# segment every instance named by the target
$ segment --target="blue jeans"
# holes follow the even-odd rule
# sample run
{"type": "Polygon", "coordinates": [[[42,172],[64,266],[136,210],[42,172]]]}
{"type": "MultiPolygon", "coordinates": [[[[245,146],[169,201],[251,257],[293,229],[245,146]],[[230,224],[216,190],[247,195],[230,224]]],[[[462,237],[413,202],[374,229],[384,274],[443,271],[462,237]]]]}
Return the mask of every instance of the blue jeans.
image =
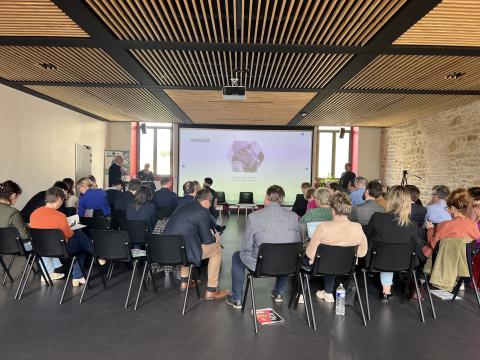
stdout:
{"type": "Polygon", "coordinates": [[[392,272],[381,272],[380,275],[381,284],[384,286],[391,286],[393,283],[393,277],[394,273],[392,272]]]}
{"type": "MultiPolygon", "coordinates": [[[[231,271],[232,277],[232,296],[234,300],[243,301],[243,290],[244,292],[243,284],[245,275],[246,265],[242,261],[240,257],[240,252],[238,251],[232,255],[232,267],[231,271]]],[[[276,283],[273,291],[278,294],[283,294],[287,285],[288,281],[288,276],[280,276],[276,278],[276,283]]]]}
{"type": "MultiPolygon", "coordinates": [[[[59,268],[62,264],[58,258],[50,258],[42,257],[43,262],[45,265],[48,274],[54,272],[55,268],[59,268]]],[[[24,247],[26,251],[31,251],[32,249],[32,244],[33,243],[29,242],[24,244],[24,247]]],[[[41,267],[42,273],[43,271],[43,267],[41,267]]]]}
{"type": "Polygon", "coordinates": [[[69,252],[77,256],[77,260],[74,265],[73,270],[73,279],[78,279],[83,277],[83,274],[79,265],[80,264],[85,271],[85,266],[86,254],[93,254],[91,243],[88,237],[80,230],[75,230],[73,236],[67,242],[67,247],[69,252]]]}

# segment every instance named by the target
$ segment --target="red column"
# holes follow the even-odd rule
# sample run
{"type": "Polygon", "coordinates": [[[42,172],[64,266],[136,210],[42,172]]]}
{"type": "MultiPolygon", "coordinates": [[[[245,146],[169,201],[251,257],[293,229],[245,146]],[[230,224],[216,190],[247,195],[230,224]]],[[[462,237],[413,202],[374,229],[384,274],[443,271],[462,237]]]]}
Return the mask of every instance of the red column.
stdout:
{"type": "Polygon", "coordinates": [[[131,135],[130,156],[130,178],[133,179],[137,177],[137,173],[138,165],[137,160],[138,138],[138,127],[139,127],[137,122],[131,122],[131,135]]]}
{"type": "Polygon", "coordinates": [[[352,171],[358,174],[358,154],[359,134],[359,128],[357,127],[352,127],[351,130],[351,155],[352,171]]]}

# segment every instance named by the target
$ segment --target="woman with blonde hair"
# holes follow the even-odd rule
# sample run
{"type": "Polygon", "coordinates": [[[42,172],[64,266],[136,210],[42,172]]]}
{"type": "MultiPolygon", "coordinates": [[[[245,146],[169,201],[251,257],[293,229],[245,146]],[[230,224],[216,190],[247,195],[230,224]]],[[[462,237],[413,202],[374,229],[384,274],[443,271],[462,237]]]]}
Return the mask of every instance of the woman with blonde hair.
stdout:
{"type": "MultiPolygon", "coordinates": [[[[417,245],[417,254],[421,254],[421,248],[425,243],[419,238],[419,227],[410,221],[411,203],[410,192],[403,186],[392,186],[388,191],[386,197],[386,212],[382,213],[378,212],[373,214],[365,230],[371,250],[373,243],[380,243],[403,244],[411,242],[412,237],[416,239],[417,245]]],[[[380,275],[383,291],[380,298],[382,302],[388,302],[392,296],[391,291],[391,287],[393,283],[393,272],[381,272],[380,275]]],[[[422,263],[425,259],[423,257],[420,260],[422,263]]]]}

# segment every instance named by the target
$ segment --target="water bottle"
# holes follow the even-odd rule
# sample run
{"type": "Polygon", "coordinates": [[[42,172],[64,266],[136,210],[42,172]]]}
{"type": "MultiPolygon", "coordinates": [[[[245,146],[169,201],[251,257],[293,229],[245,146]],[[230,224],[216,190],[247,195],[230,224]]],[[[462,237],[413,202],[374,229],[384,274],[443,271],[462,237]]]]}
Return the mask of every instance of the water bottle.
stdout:
{"type": "Polygon", "coordinates": [[[339,286],[336,290],[336,315],[339,315],[344,316],[345,314],[345,299],[346,293],[345,288],[344,288],[342,283],[341,282],[339,286]]]}

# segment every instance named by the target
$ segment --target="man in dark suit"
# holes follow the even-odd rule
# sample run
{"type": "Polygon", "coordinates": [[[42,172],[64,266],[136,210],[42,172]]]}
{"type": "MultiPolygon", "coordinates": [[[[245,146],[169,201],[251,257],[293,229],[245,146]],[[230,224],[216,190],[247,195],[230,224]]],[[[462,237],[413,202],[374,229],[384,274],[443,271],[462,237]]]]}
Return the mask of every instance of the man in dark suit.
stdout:
{"type": "MultiPolygon", "coordinates": [[[[211,192],[207,189],[201,189],[196,194],[194,201],[187,203],[176,209],[170,218],[164,231],[166,235],[182,235],[185,241],[187,260],[196,266],[200,266],[203,259],[209,259],[208,266],[208,275],[207,290],[205,294],[205,300],[216,300],[225,298],[228,294],[228,290],[218,290],[218,280],[222,257],[222,248],[220,244],[220,235],[217,233],[213,236],[210,230],[210,214],[209,209],[212,199],[211,192]]],[[[188,279],[189,267],[181,267],[181,276],[182,279],[181,290],[186,290],[187,286],[192,287],[198,286],[194,283],[188,284],[188,279]]]]}
{"type": "Polygon", "coordinates": [[[183,184],[183,190],[184,196],[182,197],[177,197],[175,205],[176,209],[183,205],[191,202],[194,200],[197,190],[196,185],[194,181],[188,181],[183,184]]]}
{"type": "Polygon", "coordinates": [[[342,173],[339,181],[341,190],[344,192],[347,192],[349,183],[356,179],[356,174],[352,171],[352,167],[351,163],[346,163],[345,166],[345,172],[342,173]]]}
{"type": "Polygon", "coordinates": [[[411,208],[410,220],[416,224],[420,227],[424,225],[425,217],[427,212],[426,208],[418,204],[420,194],[420,190],[414,185],[406,185],[407,190],[409,191],[412,203],[411,208]]]}
{"type": "Polygon", "coordinates": [[[172,179],[168,176],[162,176],[160,179],[161,188],[154,193],[153,199],[157,208],[172,208],[172,212],[176,205],[178,197],[172,190],[171,192],[172,184],[172,179]]]}
{"type": "Polygon", "coordinates": [[[120,156],[116,156],[114,160],[109,168],[109,187],[113,187],[113,181],[118,180],[122,180],[122,173],[121,166],[123,162],[123,158],[120,156]]]}
{"type": "MultiPolygon", "coordinates": [[[[20,212],[25,223],[30,223],[30,215],[37,209],[45,206],[45,199],[46,191],[41,191],[34,195],[27,203],[20,212]]],[[[57,187],[65,191],[65,194],[68,190],[68,186],[62,181],[56,181],[52,186],[57,187]]],[[[58,210],[68,216],[72,215],[68,213],[65,206],[65,202],[63,202],[61,206],[58,210]]]]}
{"type": "Polygon", "coordinates": [[[112,210],[114,209],[114,205],[118,197],[123,195],[123,187],[124,185],[122,180],[117,179],[112,182],[112,187],[105,190],[107,197],[108,202],[112,210]]]}

